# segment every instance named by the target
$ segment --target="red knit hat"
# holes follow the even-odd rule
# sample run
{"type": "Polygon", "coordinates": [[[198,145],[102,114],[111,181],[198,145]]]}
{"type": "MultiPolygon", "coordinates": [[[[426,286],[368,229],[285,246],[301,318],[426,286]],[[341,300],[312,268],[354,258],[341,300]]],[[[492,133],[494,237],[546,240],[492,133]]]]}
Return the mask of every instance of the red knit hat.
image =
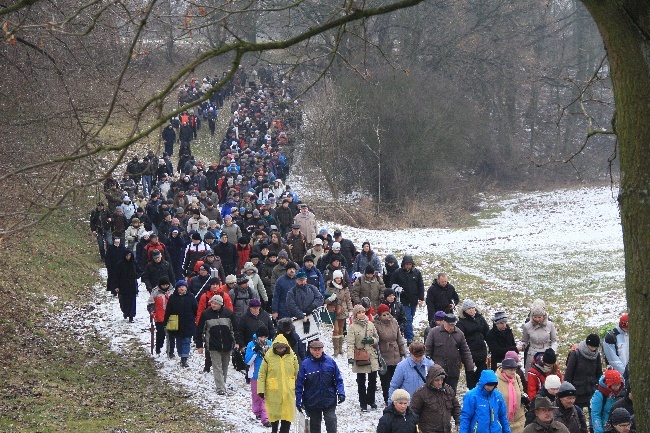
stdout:
{"type": "Polygon", "coordinates": [[[377,311],[379,315],[380,315],[386,312],[390,312],[390,309],[388,305],[384,304],[380,304],[378,307],[377,311]]]}
{"type": "Polygon", "coordinates": [[[617,384],[621,384],[623,383],[623,379],[621,373],[616,370],[610,369],[612,370],[606,370],[604,374],[604,382],[606,386],[610,387],[613,385],[617,384]]]}
{"type": "Polygon", "coordinates": [[[629,317],[627,313],[626,313],[622,315],[619,320],[619,327],[624,330],[628,330],[629,322],[629,317]]]}

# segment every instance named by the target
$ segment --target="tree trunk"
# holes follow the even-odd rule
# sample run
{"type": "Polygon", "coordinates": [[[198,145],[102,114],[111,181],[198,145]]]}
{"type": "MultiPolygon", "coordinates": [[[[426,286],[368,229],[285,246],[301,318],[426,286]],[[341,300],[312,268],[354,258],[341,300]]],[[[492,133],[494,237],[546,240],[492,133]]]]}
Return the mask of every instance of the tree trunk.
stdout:
{"type": "Polygon", "coordinates": [[[637,432],[650,432],[650,356],[650,320],[650,235],[650,30],[650,4],[645,0],[582,0],[594,19],[603,38],[608,55],[614,92],[616,109],[615,125],[620,155],[621,183],[619,197],[624,241],[627,302],[630,314],[630,362],[631,380],[634,391],[634,401],[637,432]]]}

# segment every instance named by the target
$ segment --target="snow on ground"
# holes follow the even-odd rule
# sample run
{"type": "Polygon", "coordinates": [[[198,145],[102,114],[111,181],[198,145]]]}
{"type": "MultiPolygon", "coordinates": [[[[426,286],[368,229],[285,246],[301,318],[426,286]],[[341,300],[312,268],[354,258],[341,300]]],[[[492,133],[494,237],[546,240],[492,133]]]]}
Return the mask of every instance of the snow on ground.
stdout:
{"type": "MultiPolygon", "coordinates": [[[[453,263],[453,269],[443,269],[451,274],[458,272],[475,275],[496,286],[520,293],[542,296],[560,310],[563,290],[579,290],[588,302],[584,307],[587,315],[566,309],[565,320],[580,320],[596,324],[606,320],[615,320],[625,307],[623,284],[622,232],[614,193],[607,187],[591,187],[540,193],[516,194],[506,199],[487,199],[485,206],[490,209],[502,209],[476,227],[459,230],[434,229],[386,231],[358,229],[321,221],[321,227],[342,229],[344,236],[353,240],[358,247],[367,239],[381,257],[390,252],[400,258],[404,253],[415,254],[422,263],[426,287],[430,284],[433,273],[443,270],[441,263],[453,263]],[[600,302],[605,294],[608,302],[600,302]]],[[[189,361],[190,369],[181,369],[178,358],[156,357],[156,362],[162,377],[181,392],[189,396],[190,403],[204,407],[207,413],[223,421],[226,431],[252,433],[269,431],[256,421],[250,409],[250,389],[241,374],[231,369],[228,378],[229,393],[225,398],[215,394],[212,374],[202,373],[203,357],[194,351],[189,361]]],[[[103,282],[94,287],[96,294],[94,308],[87,308],[85,321],[79,328],[92,327],[111,341],[112,349],[118,351],[133,350],[132,342],[139,342],[141,350],[150,351],[149,319],[146,310],[147,292],[142,286],[137,302],[138,315],[132,325],[123,320],[117,300],[105,291],[103,282]]],[[[374,432],[383,407],[379,383],[377,399],[380,409],[363,414],[359,411],[355,377],[344,358],[339,356],[337,360],[345,381],[347,400],[337,411],[340,432],[374,432]]],[[[331,330],[324,328],[322,334],[326,353],[332,353],[331,330]]],[[[419,309],[415,322],[426,319],[426,309],[419,309]]],[[[105,279],[105,268],[99,274],[105,279]]],[[[524,306],[519,306],[523,315],[524,306]]]]}

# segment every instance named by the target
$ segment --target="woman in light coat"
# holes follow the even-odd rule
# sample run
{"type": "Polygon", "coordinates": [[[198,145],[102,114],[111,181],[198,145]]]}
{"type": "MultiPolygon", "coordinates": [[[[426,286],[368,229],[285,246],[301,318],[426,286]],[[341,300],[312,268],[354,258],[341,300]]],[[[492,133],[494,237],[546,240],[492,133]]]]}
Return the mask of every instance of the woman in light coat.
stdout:
{"type": "Polygon", "coordinates": [[[361,305],[355,305],[353,309],[353,320],[348,329],[347,340],[347,348],[348,362],[352,367],[352,371],[357,374],[357,381],[360,407],[362,412],[367,412],[369,406],[373,409],[377,408],[375,401],[376,385],[377,373],[379,369],[378,355],[375,347],[378,343],[379,339],[376,328],[368,319],[365,312],[365,308],[361,305]],[[369,354],[370,365],[358,365],[354,355],[355,349],[365,349],[369,354]],[[366,385],[366,375],[368,380],[367,388],[366,385]]]}
{"type": "Polygon", "coordinates": [[[496,373],[498,380],[497,388],[501,393],[505,401],[510,429],[512,433],[522,433],[525,425],[525,409],[522,403],[522,396],[524,393],[523,385],[517,371],[519,367],[515,361],[511,359],[504,359],[500,367],[497,368],[496,373]]]}
{"type": "Polygon", "coordinates": [[[523,325],[522,334],[522,341],[525,347],[526,355],[524,367],[526,371],[531,367],[533,357],[540,352],[545,352],[546,349],[551,348],[557,352],[558,345],[557,334],[553,322],[549,321],[545,308],[544,302],[538,299],[533,302],[530,312],[530,320],[523,325]]]}
{"type": "Polygon", "coordinates": [[[271,349],[267,351],[262,362],[258,375],[257,388],[258,396],[264,400],[269,422],[271,421],[272,433],[277,433],[279,428],[280,433],[289,433],[291,424],[294,420],[296,398],[295,393],[295,385],[299,367],[298,361],[283,334],[279,334],[273,343],[271,349]]]}

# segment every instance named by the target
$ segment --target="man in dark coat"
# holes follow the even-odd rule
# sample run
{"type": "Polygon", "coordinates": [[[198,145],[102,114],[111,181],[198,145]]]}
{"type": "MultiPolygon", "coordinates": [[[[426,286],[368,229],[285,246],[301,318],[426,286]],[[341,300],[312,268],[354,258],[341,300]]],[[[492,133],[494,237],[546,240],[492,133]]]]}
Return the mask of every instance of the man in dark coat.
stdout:
{"type": "Polygon", "coordinates": [[[446,313],[453,313],[455,307],[459,302],[459,297],[453,285],[448,282],[448,277],[446,273],[439,273],[437,277],[427,291],[426,302],[427,306],[428,318],[429,323],[432,324],[434,315],[438,311],[442,311],[446,313]]]}
{"type": "Polygon", "coordinates": [[[146,266],[141,276],[141,280],[145,285],[146,289],[150,294],[154,286],[158,286],[160,278],[166,276],[170,282],[175,280],[175,275],[171,265],[169,262],[163,259],[162,254],[159,249],[152,251],[152,259],[146,266]]]}
{"type": "Polygon", "coordinates": [[[401,263],[401,267],[393,275],[393,282],[401,288],[400,297],[400,301],[405,308],[406,314],[406,321],[404,335],[409,345],[414,340],[413,321],[418,305],[424,304],[424,285],[421,273],[415,266],[413,258],[409,255],[405,255],[401,263]]]}
{"type": "Polygon", "coordinates": [[[235,245],[228,241],[228,234],[221,232],[220,242],[214,249],[214,253],[221,258],[222,266],[226,275],[235,275],[237,270],[238,262],[238,253],[235,245]]]}
{"type": "Polygon", "coordinates": [[[349,276],[351,277],[353,271],[354,261],[357,254],[356,248],[351,240],[343,238],[342,234],[338,229],[334,233],[334,240],[340,244],[341,248],[341,253],[345,260],[345,267],[347,271],[349,276]]]}
{"type": "Polygon", "coordinates": [[[264,326],[269,332],[268,338],[272,340],[275,338],[275,331],[271,317],[267,312],[261,309],[261,302],[257,299],[251,299],[249,302],[249,306],[248,311],[239,318],[235,323],[235,340],[240,349],[244,350],[248,342],[252,340],[253,336],[260,327],[264,326]]]}
{"type": "Polygon", "coordinates": [[[497,370],[498,366],[503,360],[507,352],[512,351],[518,352],[518,351],[512,330],[507,323],[508,318],[505,312],[496,312],[493,317],[493,326],[488,332],[485,338],[487,344],[491,355],[491,367],[493,371],[497,370]]]}
{"type": "Polygon", "coordinates": [[[176,140],[176,134],[172,124],[171,123],[162,131],[162,138],[164,142],[165,148],[165,152],[169,154],[169,155],[173,155],[173,147],[176,140]]]}
{"type": "Polygon", "coordinates": [[[113,296],[118,296],[114,289],[117,287],[118,269],[118,265],[124,256],[126,249],[122,244],[121,239],[118,237],[113,239],[113,243],[107,247],[106,259],[107,277],[107,291],[110,291],[113,296]]]}
{"type": "Polygon", "coordinates": [[[487,369],[487,348],[485,338],[489,330],[489,326],[483,317],[476,309],[476,304],[467,298],[462,305],[462,310],[457,325],[464,335],[471,353],[473,361],[476,367],[475,372],[466,372],[468,390],[474,388],[478,382],[482,371],[487,369]]]}
{"type": "Polygon", "coordinates": [[[103,202],[98,202],[96,208],[91,212],[90,221],[90,229],[97,240],[100,256],[102,261],[105,262],[106,256],[106,251],[105,247],[111,244],[110,222],[108,221],[109,215],[106,210],[103,202]]]}

